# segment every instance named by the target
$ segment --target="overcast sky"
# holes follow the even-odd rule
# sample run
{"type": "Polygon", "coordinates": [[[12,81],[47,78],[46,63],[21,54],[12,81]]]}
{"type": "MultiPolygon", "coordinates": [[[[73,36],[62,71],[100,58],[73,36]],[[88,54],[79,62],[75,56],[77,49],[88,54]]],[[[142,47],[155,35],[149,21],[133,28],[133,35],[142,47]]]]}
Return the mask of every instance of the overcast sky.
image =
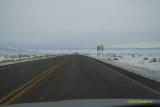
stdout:
{"type": "Polygon", "coordinates": [[[160,47],[160,0],[0,0],[0,47],[15,47],[19,48],[40,49],[65,48],[94,48],[98,45],[102,44],[106,47],[160,47]]]}

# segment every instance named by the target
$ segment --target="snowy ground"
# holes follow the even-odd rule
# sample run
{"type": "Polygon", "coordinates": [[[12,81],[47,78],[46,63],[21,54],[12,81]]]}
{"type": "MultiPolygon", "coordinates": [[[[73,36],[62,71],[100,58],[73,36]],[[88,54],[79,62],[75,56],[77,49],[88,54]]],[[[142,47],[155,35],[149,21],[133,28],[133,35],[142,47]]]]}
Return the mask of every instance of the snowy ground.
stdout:
{"type": "Polygon", "coordinates": [[[147,78],[149,78],[158,82],[160,82],[160,50],[158,49],[145,50],[135,49],[136,50],[130,49],[132,50],[105,50],[101,56],[97,56],[97,54],[96,52],[89,55],[88,56],[102,61],[122,68],[134,73],[138,74],[147,78]]]}
{"type": "Polygon", "coordinates": [[[0,55],[0,66],[11,64],[24,62],[29,61],[42,59],[52,57],[54,57],[58,55],[48,54],[35,54],[31,55],[27,54],[20,54],[18,55],[0,55]]]}
{"type": "Polygon", "coordinates": [[[41,59],[46,58],[58,56],[56,54],[46,53],[40,51],[30,50],[26,50],[14,48],[0,48],[0,66],[11,64],[15,63],[19,63],[28,61],[41,59]]]}
{"type": "Polygon", "coordinates": [[[74,49],[48,50],[27,50],[12,48],[0,48],[0,66],[2,66],[8,64],[18,63],[27,61],[36,60],[44,58],[53,57],[66,54],[74,54],[76,53],[86,55],[93,58],[97,59],[116,66],[120,67],[129,71],[151,79],[156,81],[160,82],[160,48],[158,49],[111,49],[107,49],[103,51],[103,55],[97,56],[97,52],[96,49],[74,49]]]}
{"type": "Polygon", "coordinates": [[[24,62],[27,61],[36,60],[46,58],[58,56],[66,54],[75,54],[77,52],[80,54],[87,54],[88,52],[88,50],[78,49],[63,49],[47,50],[27,50],[15,48],[8,47],[10,48],[0,48],[0,66],[16,63],[24,62]]]}

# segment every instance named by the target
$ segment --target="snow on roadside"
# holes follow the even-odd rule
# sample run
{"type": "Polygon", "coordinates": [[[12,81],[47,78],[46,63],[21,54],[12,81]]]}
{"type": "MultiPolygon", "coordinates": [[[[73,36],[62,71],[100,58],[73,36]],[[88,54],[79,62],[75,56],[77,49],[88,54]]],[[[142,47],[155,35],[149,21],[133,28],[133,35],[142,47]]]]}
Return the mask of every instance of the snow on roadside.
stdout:
{"type": "Polygon", "coordinates": [[[82,54],[88,54],[88,50],[82,49],[63,49],[47,50],[27,50],[15,48],[10,48],[10,47],[8,48],[0,48],[0,66],[11,64],[24,62],[29,61],[41,59],[52,57],[59,56],[66,54],[73,54],[77,53],[82,54]]]}
{"type": "Polygon", "coordinates": [[[8,47],[10,48],[0,48],[0,66],[7,65],[11,64],[24,62],[29,61],[42,59],[52,57],[59,56],[52,53],[45,53],[38,50],[29,50],[14,48],[8,47]]]}
{"type": "Polygon", "coordinates": [[[8,57],[0,56],[0,66],[2,66],[12,64],[24,62],[36,60],[48,58],[57,56],[59,55],[52,55],[49,54],[45,55],[22,55],[23,57],[17,57],[16,55],[13,56],[9,55],[8,57]],[[27,56],[28,57],[25,57],[23,56],[27,56]]]}
{"type": "Polygon", "coordinates": [[[66,54],[74,54],[76,53],[89,56],[90,57],[100,60],[118,67],[120,67],[129,71],[140,75],[153,80],[160,82],[160,49],[108,49],[104,50],[103,54],[103,58],[102,56],[99,57],[96,55],[97,53],[96,49],[73,49],[67,50],[69,49],[53,50],[23,50],[11,48],[0,48],[0,66],[1,66],[9,64],[24,62],[28,61],[41,59],[46,58],[53,57],[66,54]]]}
{"type": "Polygon", "coordinates": [[[120,51],[116,50],[107,50],[109,51],[104,51],[103,57],[102,54],[100,57],[95,53],[88,55],[87,56],[97,59],[102,61],[113,65],[127,70],[128,71],[132,72],[145,77],[156,81],[159,82],[160,82],[160,50],[147,50],[143,51],[127,50],[120,51]]]}

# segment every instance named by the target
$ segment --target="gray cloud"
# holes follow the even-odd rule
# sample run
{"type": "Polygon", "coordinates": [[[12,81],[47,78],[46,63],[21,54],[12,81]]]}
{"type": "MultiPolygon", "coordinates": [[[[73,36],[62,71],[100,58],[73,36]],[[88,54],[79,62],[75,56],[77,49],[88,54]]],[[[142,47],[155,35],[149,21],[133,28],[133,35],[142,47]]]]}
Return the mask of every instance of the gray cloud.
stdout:
{"type": "Polygon", "coordinates": [[[146,44],[151,47],[159,43],[160,37],[160,1],[158,0],[108,0],[1,0],[0,3],[0,46],[9,46],[27,48],[84,48],[91,48],[95,47],[100,44],[103,44],[107,47],[128,45],[129,48],[131,45],[141,43],[146,44]]]}

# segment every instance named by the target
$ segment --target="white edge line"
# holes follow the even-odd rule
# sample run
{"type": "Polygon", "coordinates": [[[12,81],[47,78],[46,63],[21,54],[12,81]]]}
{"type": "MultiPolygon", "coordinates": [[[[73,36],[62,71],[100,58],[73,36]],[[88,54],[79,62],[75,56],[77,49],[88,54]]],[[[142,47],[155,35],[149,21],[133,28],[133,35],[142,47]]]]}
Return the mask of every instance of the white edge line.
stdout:
{"type": "MultiPolygon", "coordinates": [[[[51,57],[42,58],[38,59],[34,59],[23,61],[13,63],[9,64],[5,64],[8,65],[10,65],[12,66],[8,66],[10,67],[1,68],[0,70],[11,68],[17,66],[23,65],[27,63],[27,62],[38,61],[38,60],[50,58],[56,57],[58,56],[53,56],[51,57]],[[11,64],[15,64],[17,65],[12,65],[11,64]]],[[[1,67],[5,66],[6,65],[2,65],[1,67]]]]}
{"type": "Polygon", "coordinates": [[[106,68],[124,77],[142,86],[160,95],[160,92],[157,91],[147,86],[142,84],[142,83],[136,81],[120,73],[112,69],[107,67],[102,64],[101,64],[96,61],[95,61],[91,58],[89,59],[104,67],[105,68],[106,68]]]}

